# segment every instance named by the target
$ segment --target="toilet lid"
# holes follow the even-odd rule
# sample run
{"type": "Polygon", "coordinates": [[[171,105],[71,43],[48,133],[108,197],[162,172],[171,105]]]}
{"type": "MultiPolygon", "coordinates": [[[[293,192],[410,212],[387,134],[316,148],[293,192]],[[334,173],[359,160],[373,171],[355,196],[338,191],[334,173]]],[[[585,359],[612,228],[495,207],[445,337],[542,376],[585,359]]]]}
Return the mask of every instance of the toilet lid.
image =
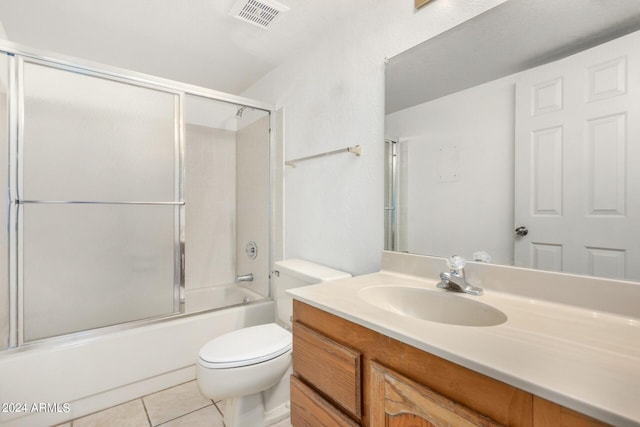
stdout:
{"type": "Polygon", "coordinates": [[[292,337],[290,332],[274,323],[270,323],[236,330],[222,335],[208,342],[199,352],[200,364],[205,367],[215,369],[230,368],[251,365],[271,360],[291,350],[292,342],[292,337]]]}

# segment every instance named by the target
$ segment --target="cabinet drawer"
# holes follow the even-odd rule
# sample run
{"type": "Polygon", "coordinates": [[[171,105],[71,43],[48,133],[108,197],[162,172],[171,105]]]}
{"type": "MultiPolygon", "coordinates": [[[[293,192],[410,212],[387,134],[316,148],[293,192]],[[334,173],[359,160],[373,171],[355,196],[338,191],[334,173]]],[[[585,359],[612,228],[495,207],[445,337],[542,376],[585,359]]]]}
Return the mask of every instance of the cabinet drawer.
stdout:
{"type": "Polygon", "coordinates": [[[326,426],[349,427],[355,427],[359,425],[318,394],[296,377],[292,375],[290,383],[291,397],[291,424],[295,427],[315,427],[326,426]]]}
{"type": "Polygon", "coordinates": [[[326,396],[330,397],[334,402],[359,419],[361,415],[361,360],[360,353],[352,350],[298,323],[293,324],[293,369],[297,375],[303,379],[326,396]]]}

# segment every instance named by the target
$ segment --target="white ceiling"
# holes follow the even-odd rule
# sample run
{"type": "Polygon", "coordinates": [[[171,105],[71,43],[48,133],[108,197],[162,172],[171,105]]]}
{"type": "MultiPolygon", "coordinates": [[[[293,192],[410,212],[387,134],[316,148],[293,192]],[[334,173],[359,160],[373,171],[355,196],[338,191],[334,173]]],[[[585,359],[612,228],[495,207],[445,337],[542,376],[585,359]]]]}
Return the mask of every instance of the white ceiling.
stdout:
{"type": "Polygon", "coordinates": [[[68,55],[235,94],[239,94],[274,68],[302,50],[312,45],[335,24],[370,4],[375,0],[278,0],[291,8],[266,30],[233,18],[229,14],[235,0],[44,0],[0,0],[0,21],[9,40],[33,48],[68,55]]]}

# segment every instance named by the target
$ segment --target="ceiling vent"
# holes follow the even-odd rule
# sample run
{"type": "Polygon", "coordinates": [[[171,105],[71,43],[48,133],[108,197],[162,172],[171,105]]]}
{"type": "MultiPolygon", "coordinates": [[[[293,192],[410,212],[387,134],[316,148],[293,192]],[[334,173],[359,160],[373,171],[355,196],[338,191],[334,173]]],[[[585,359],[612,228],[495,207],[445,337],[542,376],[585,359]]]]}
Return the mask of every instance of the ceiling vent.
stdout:
{"type": "Polygon", "coordinates": [[[282,13],[290,10],[290,8],[275,1],[271,0],[238,0],[235,4],[229,14],[239,19],[265,29],[269,27],[282,13]]]}

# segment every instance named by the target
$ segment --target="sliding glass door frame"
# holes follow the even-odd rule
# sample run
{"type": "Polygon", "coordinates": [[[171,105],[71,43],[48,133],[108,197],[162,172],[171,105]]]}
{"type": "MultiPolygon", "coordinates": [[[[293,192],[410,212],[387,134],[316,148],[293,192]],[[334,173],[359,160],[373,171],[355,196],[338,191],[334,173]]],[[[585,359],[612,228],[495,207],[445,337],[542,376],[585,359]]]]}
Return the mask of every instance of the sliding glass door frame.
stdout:
{"type": "MultiPolygon", "coordinates": [[[[157,202],[143,201],[111,201],[106,204],[154,204],[175,206],[174,224],[174,314],[165,317],[171,317],[183,311],[184,303],[185,270],[184,259],[185,237],[184,165],[185,139],[184,99],[186,95],[194,95],[264,111],[270,115],[270,129],[274,129],[274,107],[269,104],[204,88],[104,65],[30,49],[11,42],[3,42],[0,46],[0,54],[8,55],[8,78],[7,89],[9,117],[8,123],[9,169],[8,195],[9,203],[9,266],[8,270],[9,294],[9,349],[26,345],[24,334],[24,292],[22,254],[22,224],[23,206],[38,203],[75,204],[101,204],[105,202],[82,200],[24,200],[22,187],[24,164],[24,65],[29,63],[167,93],[175,96],[174,111],[175,162],[174,169],[174,200],[157,202]]],[[[274,142],[274,133],[269,131],[270,166],[274,166],[272,149],[274,142]]],[[[270,213],[274,212],[272,204],[273,173],[270,175],[269,190],[270,213]]],[[[270,214],[269,223],[270,249],[274,247],[272,219],[270,214]]],[[[110,329],[135,325],[146,320],[127,322],[127,324],[109,326],[110,329]]],[[[73,336],[85,333],[81,331],[68,334],[73,336]]],[[[273,263],[272,254],[269,255],[269,266],[273,263]]],[[[39,341],[49,341],[45,338],[39,341]]]]}

